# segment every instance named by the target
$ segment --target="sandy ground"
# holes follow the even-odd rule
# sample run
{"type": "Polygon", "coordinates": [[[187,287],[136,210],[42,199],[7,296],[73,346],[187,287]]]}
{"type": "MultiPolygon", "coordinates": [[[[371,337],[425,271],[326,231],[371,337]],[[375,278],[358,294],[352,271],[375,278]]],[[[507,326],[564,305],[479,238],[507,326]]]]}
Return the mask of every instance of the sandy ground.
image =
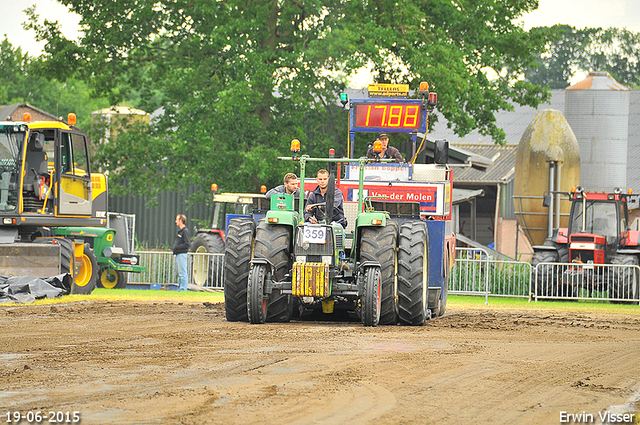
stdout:
{"type": "Polygon", "coordinates": [[[286,324],[252,325],[225,321],[223,304],[149,303],[98,301],[50,306],[0,306],[0,422],[7,422],[7,412],[44,412],[44,423],[51,423],[49,412],[78,412],[82,424],[218,424],[552,424],[564,423],[569,414],[588,414],[598,423],[598,411],[629,410],[640,398],[640,316],[501,310],[448,310],[446,315],[421,327],[389,326],[365,329],[357,322],[296,321],[286,324]]]}

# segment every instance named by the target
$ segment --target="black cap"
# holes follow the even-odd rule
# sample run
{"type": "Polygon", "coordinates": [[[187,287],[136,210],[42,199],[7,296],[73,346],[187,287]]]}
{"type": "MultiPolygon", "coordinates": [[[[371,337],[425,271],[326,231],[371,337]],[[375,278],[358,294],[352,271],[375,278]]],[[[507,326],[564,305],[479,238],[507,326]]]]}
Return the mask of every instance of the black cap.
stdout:
{"type": "Polygon", "coordinates": [[[378,139],[387,138],[387,139],[389,138],[387,133],[383,132],[378,134],[378,139]]]}

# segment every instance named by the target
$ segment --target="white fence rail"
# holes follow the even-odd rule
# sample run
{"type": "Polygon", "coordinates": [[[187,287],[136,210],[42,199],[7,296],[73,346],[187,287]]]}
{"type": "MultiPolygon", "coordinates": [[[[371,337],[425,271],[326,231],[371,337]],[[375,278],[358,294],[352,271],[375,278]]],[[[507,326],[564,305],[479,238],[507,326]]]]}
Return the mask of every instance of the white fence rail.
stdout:
{"type": "Polygon", "coordinates": [[[484,295],[486,304],[489,296],[520,297],[528,298],[530,293],[531,265],[525,262],[494,260],[485,250],[473,248],[456,248],[456,260],[451,275],[448,293],[470,295],[484,295]]]}
{"type": "MultiPolygon", "coordinates": [[[[640,266],[635,265],[542,263],[533,268],[530,263],[524,262],[495,260],[485,250],[472,248],[456,248],[456,259],[449,285],[449,293],[454,294],[484,296],[487,304],[489,296],[528,298],[535,301],[549,299],[579,300],[583,299],[639,303],[640,299],[640,266]]],[[[174,257],[171,252],[155,251],[139,251],[141,263],[147,270],[143,274],[129,273],[129,284],[158,284],[166,287],[177,286],[177,274],[174,257]]],[[[188,270],[189,282],[209,288],[223,289],[224,254],[188,253],[188,270]]]]}
{"type": "Polygon", "coordinates": [[[472,248],[456,248],[456,259],[450,280],[449,293],[467,295],[484,295],[486,304],[489,296],[514,297],[528,298],[535,301],[539,299],[578,300],[596,300],[640,303],[640,265],[609,264],[541,263],[534,267],[524,262],[494,260],[485,250],[472,248]]]}
{"type": "Polygon", "coordinates": [[[534,299],[585,299],[615,301],[633,301],[638,302],[639,298],[640,267],[636,265],[609,264],[551,263],[540,263],[533,270],[533,280],[531,292],[534,299]]]}
{"type": "MultiPolygon", "coordinates": [[[[171,252],[157,251],[140,251],[136,253],[140,256],[140,264],[146,267],[146,271],[142,273],[129,273],[128,283],[132,284],[158,284],[166,287],[177,286],[177,271],[175,261],[175,257],[171,252]]],[[[193,283],[205,287],[220,289],[224,287],[223,282],[224,254],[194,253],[188,253],[188,273],[189,283],[193,283]]]]}

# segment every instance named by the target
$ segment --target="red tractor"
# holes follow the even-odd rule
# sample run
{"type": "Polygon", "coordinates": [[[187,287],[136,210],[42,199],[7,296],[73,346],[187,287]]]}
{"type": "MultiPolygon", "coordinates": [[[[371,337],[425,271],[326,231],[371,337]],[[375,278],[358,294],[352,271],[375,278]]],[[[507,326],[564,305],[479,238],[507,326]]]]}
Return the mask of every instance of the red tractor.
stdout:
{"type": "Polygon", "coordinates": [[[552,236],[546,240],[543,246],[534,246],[534,254],[531,265],[536,268],[536,296],[565,297],[573,298],[580,295],[580,290],[586,290],[591,295],[596,291],[608,291],[608,298],[616,300],[639,300],[639,260],[640,254],[639,237],[640,231],[629,229],[628,199],[635,194],[624,193],[618,189],[611,193],[585,191],[578,187],[570,193],[565,193],[572,202],[568,228],[555,229],[552,236]],[[564,265],[548,263],[565,263],[564,265]]]}

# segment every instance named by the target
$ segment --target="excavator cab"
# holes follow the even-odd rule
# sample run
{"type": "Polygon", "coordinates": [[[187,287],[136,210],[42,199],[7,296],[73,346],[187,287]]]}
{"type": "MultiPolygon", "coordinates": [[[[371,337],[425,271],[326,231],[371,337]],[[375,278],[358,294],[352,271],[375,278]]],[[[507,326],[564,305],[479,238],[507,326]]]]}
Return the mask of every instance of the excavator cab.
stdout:
{"type": "Polygon", "coordinates": [[[44,150],[44,134],[35,132],[30,134],[27,145],[25,160],[23,184],[23,212],[37,212],[44,207],[43,200],[50,195],[50,176],[48,166],[47,154],[44,150]]]}
{"type": "Polygon", "coordinates": [[[23,126],[12,123],[0,123],[0,213],[5,212],[12,212],[16,210],[18,203],[18,189],[20,173],[19,168],[21,161],[21,153],[26,134],[23,126]]]}

